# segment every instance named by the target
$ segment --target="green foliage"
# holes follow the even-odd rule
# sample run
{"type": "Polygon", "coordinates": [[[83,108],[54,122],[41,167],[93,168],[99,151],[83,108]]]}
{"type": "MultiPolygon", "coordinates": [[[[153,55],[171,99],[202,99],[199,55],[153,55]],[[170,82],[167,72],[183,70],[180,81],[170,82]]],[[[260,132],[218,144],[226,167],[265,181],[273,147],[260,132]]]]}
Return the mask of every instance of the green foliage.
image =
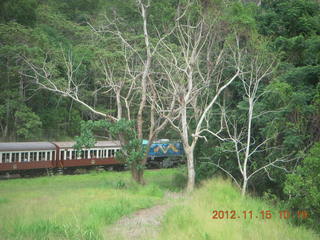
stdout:
{"type": "Polygon", "coordinates": [[[38,138],[41,133],[39,130],[40,129],[42,124],[39,117],[28,108],[24,107],[15,112],[17,134],[19,138],[24,140],[27,139],[34,139],[38,138]]]}
{"type": "Polygon", "coordinates": [[[123,145],[120,151],[116,153],[116,159],[125,163],[130,167],[134,167],[139,170],[142,170],[145,166],[140,163],[145,157],[145,149],[142,144],[142,140],[138,138],[135,128],[135,122],[124,119],[120,119],[119,121],[113,122],[109,122],[105,120],[95,121],[89,121],[81,123],[81,135],[78,137],[76,137],[76,143],[75,147],[80,150],[83,147],[90,147],[94,146],[95,142],[94,134],[94,130],[103,129],[107,131],[113,139],[121,139],[123,145]]]}
{"type": "Polygon", "coordinates": [[[295,172],[287,176],[287,179],[285,183],[285,193],[289,195],[289,198],[287,203],[289,207],[295,210],[307,210],[309,213],[309,217],[307,220],[308,225],[313,227],[319,231],[320,231],[319,225],[320,213],[320,147],[320,143],[316,143],[310,150],[303,161],[302,165],[298,167],[295,172]]]}
{"type": "Polygon", "coordinates": [[[260,27],[260,31],[265,35],[282,36],[290,37],[300,35],[309,35],[315,33],[319,33],[320,28],[319,21],[319,5],[316,1],[312,0],[289,0],[277,1],[269,0],[267,1],[263,1],[262,8],[262,12],[257,16],[260,27]]]}
{"type": "Polygon", "coordinates": [[[15,21],[19,23],[20,24],[30,26],[34,25],[36,21],[37,0],[3,0],[0,4],[0,21],[4,22],[15,21]]]}
{"type": "Polygon", "coordinates": [[[212,178],[217,172],[218,169],[212,164],[209,163],[211,162],[202,162],[198,160],[197,162],[196,169],[196,181],[199,182],[203,180],[212,178]]]}
{"type": "Polygon", "coordinates": [[[172,185],[174,188],[181,189],[185,189],[185,188],[187,184],[188,177],[187,176],[187,171],[185,167],[181,169],[180,168],[179,172],[175,173],[173,176],[172,181],[172,185]]]}

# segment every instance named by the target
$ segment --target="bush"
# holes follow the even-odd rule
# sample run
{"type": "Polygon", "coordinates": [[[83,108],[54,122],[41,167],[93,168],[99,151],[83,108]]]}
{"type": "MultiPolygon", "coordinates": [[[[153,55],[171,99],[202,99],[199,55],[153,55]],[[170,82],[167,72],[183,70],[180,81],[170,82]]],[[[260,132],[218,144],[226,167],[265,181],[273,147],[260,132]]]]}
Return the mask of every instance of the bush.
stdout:
{"type": "Polygon", "coordinates": [[[209,163],[203,162],[198,162],[198,164],[196,166],[196,182],[199,182],[203,180],[211,178],[215,175],[217,171],[217,167],[214,165],[209,163]]]}
{"type": "Polygon", "coordinates": [[[309,217],[305,220],[306,224],[314,228],[318,231],[320,231],[320,227],[319,223],[320,217],[320,142],[312,147],[309,152],[307,156],[303,161],[302,166],[298,167],[295,173],[288,175],[287,179],[285,183],[285,193],[289,195],[288,204],[289,207],[296,210],[308,210],[309,217]]]}
{"type": "Polygon", "coordinates": [[[175,188],[180,189],[184,189],[186,187],[187,183],[187,177],[186,173],[182,172],[179,172],[175,174],[174,175],[172,179],[172,186],[175,188]]]}

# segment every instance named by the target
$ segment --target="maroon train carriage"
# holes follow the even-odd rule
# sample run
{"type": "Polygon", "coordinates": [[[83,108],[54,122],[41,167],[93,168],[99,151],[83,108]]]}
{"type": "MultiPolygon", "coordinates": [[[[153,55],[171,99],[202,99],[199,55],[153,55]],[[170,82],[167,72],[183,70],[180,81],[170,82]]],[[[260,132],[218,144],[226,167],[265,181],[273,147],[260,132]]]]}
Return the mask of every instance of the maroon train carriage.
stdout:
{"type": "Polygon", "coordinates": [[[5,171],[24,170],[44,168],[54,168],[56,163],[56,153],[57,149],[55,145],[49,142],[13,142],[9,143],[0,143],[0,171],[5,171]]]}
{"type": "Polygon", "coordinates": [[[71,167],[94,166],[116,165],[120,165],[122,164],[114,159],[115,152],[120,150],[120,143],[117,141],[98,141],[93,148],[83,149],[78,155],[73,147],[74,142],[20,142],[0,143],[0,172],[15,172],[25,170],[43,169],[66,168],[71,167]]]}
{"type": "Polygon", "coordinates": [[[59,154],[57,157],[58,167],[71,167],[90,166],[95,165],[99,166],[108,165],[114,165],[121,164],[120,162],[116,161],[114,157],[116,152],[120,150],[120,141],[98,141],[93,148],[87,149],[83,149],[77,157],[77,151],[73,148],[74,142],[53,142],[57,147],[59,154]]]}

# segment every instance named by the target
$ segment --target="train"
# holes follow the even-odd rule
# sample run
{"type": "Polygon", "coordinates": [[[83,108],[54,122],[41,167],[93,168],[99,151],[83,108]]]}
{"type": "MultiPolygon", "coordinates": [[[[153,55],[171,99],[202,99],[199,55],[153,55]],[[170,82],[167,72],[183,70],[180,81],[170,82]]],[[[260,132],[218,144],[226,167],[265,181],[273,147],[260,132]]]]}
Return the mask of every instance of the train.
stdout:
{"type": "MultiPolygon", "coordinates": [[[[78,152],[74,147],[75,142],[4,142],[0,143],[0,174],[11,174],[16,173],[23,174],[27,172],[39,170],[45,170],[48,172],[70,170],[95,166],[96,167],[122,169],[125,164],[116,160],[115,156],[117,151],[121,151],[121,145],[119,141],[96,141],[95,145],[90,148],[84,148],[78,152]]],[[[183,158],[184,153],[182,143],[178,141],[171,141],[167,139],[162,139],[154,142],[150,147],[148,155],[147,167],[151,168],[172,167],[177,165],[183,162],[183,158]]],[[[148,140],[143,140],[142,145],[148,144],[148,140]]]]}

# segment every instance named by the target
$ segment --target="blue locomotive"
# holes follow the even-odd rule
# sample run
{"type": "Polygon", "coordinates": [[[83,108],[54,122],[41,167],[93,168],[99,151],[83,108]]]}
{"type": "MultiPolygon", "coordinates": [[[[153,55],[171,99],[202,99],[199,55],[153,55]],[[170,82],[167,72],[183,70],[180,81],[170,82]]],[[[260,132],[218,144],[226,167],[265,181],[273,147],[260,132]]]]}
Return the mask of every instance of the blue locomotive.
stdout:
{"type": "MultiPolygon", "coordinates": [[[[151,168],[162,168],[173,167],[183,163],[183,159],[184,151],[182,143],[178,141],[171,141],[168,139],[161,139],[159,140],[154,142],[150,147],[148,154],[148,167],[151,168]]],[[[144,140],[143,143],[144,145],[148,144],[148,140],[144,140]]]]}

